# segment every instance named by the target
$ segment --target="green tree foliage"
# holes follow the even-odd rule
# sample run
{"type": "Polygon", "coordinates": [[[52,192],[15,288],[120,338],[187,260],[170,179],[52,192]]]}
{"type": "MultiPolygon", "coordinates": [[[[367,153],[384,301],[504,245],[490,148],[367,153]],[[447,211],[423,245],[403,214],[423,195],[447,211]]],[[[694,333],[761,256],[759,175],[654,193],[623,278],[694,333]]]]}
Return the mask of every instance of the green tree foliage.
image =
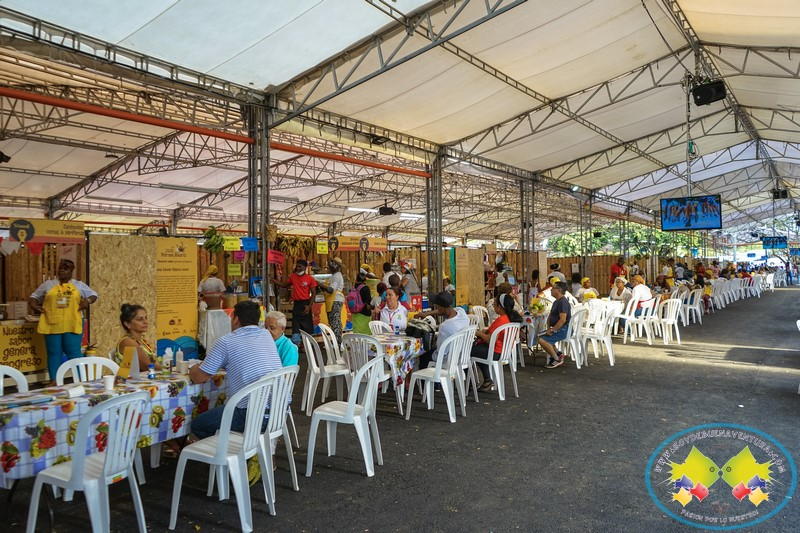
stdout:
{"type": "MultiPolygon", "coordinates": [[[[690,245],[690,237],[689,233],[666,232],[640,225],[631,223],[628,227],[627,235],[628,249],[630,255],[643,256],[655,254],[662,257],[689,253],[690,245]]],[[[602,226],[598,226],[583,233],[588,239],[586,253],[600,255],[623,253],[623,245],[620,220],[602,226]],[[596,238],[593,233],[600,233],[596,238]]],[[[560,256],[576,256],[581,255],[581,232],[575,232],[556,237],[548,240],[548,251],[552,254],[560,256]]],[[[695,246],[699,246],[700,238],[695,236],[695,246]]]]}

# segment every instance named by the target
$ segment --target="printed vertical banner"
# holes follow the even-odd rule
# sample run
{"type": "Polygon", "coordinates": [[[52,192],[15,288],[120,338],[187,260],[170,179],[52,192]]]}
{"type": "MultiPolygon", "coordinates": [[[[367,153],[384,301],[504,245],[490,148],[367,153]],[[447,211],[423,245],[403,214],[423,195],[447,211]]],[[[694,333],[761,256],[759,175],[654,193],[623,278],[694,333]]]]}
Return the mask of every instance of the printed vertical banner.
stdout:
{"type": "Polygon", "coordinates": [[[186,238],[161,238],[156,241],[157,350],[161,355],[169,346],[175,353],[179,347],[184,353],[185,358],[197,358],[198,315],[197,310],[197,265],[198,249],[196,239],[186,238]]]}

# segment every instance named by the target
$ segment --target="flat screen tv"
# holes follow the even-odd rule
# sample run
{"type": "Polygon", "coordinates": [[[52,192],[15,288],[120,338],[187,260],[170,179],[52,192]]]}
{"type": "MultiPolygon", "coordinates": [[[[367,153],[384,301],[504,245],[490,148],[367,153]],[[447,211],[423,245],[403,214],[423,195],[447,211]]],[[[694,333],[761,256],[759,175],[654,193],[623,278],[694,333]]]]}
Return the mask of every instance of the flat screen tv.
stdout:
{"type": "Polygon", "coordinates": [[[722,229],[721,199],[719,195],[702,196],[661,199],[661,231],[678,231],[701,230],[722,229]]]}
{"type": "Polygon", "coordinates": [[[761,237],[762,245],[765,250],[772,249],[785,249],[788,247],[787,238],[784,236],[765,236],[761,237]]]}

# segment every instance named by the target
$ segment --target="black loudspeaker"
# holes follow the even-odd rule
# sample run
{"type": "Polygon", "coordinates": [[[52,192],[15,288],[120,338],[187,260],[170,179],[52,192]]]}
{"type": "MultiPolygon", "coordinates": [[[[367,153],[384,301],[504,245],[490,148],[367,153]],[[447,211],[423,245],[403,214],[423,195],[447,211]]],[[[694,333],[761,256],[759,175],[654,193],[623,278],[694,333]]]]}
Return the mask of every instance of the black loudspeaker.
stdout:
{"type": "Polygon", "coordinates": [[[772,190],[772,195],[773,199],[777,200],[782,199],[787,199],[788,197],[788,190],[784,189],[776,189],[772,190]]]}
{"type": "Polygon", "coordinates": [[[726,96],[726,89],[723,80],[719,80],[696,86],[691,90],[695,105],[708,105],[714,102],[724,99],[726,96]]]}

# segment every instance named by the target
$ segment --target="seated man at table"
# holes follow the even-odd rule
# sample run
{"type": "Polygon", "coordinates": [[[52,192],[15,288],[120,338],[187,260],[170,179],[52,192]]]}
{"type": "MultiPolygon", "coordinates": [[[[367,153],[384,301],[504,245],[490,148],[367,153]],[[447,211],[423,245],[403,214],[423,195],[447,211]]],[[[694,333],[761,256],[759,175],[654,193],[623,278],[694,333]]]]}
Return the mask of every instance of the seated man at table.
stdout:
{"type": "MultiPolygon", "coordinates": [[[[192,366],[189,375],[193,383],[204,383],[210,379],[222,368],[226,369],[228,387],[227,396],[231,397],[244,387],[264,377],[269,373],[282,367],[281,361],[274,341],[270,333],[258,326],[261,310],[257,302],[245,301],[237,304],[234,308],[231,323],[232,332],[218,339],[201,364],[192,366]]],[[[220,406],[202,413],[191,421],[191,432],[200,439],[213,436],[220,427],[224,406],[220,406]]],[[[247,397],[238,404],[234,414],[231,426],[232,431],[243,432],[246,419],[247,397]]],[[[262,428],[262,432],[267,422],[266,416],[262,428]]]]}
{"type": "Polygon", "coordinates": [[[265,316],[265,329],[270,332],[271,336],[275,343],[283,367],[297,365],[299,360],[298,347],[292,343],[290,339],[284,335],[287,322],[286,316],[282,313],[277,311],[270,311],[265,316]]]}
{"type": "MultiPolygon", "coordinates": [[[[417,313],[416,318],[424,318],[428,316],[440,316],[446,318],[438,327],[438,336],[437,345],[442,346],[446,339],[451,336],[462,331],[469,326],[469,320],[464,310],[459,307],[453,307],[454,303],[453,296],[448,292],[444,291],[435,295],[432,302],[434,309],[428,312],[417,313]]],[[[426,368],[431,361],[438,361],[438,348],[421,355],[419,359],[419,368],[426,368]]]]}
{"type": "Polygon", "coordinates": [[[547,362],[545,368],[552,369],[563,365],[564,355],[561,351],[556,351],[554,344],[565,339],[568,329],[569,322],[571,317],[571,307],[568,300],[564,296],[567,291],[567,283],[558,281],[552,286],[552,295],[555,299],[551,307],[550,313],[548,317],[548,326],[545,332],[538,337],[538,342],[548,355],[547,362]]]}

